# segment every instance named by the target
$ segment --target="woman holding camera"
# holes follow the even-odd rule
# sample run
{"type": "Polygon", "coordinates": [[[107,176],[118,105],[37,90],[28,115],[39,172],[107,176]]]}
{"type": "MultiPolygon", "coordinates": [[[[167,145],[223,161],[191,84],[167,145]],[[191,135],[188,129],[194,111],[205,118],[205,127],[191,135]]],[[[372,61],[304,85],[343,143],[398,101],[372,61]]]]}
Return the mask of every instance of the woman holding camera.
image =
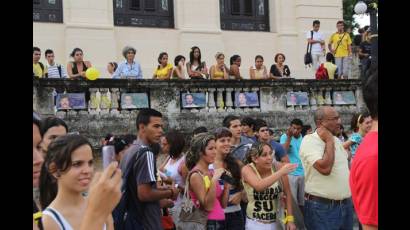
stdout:
{"type": "Polygon", "coordinates": [[[188,175],[189,191],[190,196],[195,206],[200,208],[208,212],[207,229],[211,229],[220,230],[225,229],[225,218],[224,209],[227,205],[230,185],[226,183],[222,186],[218,183],[221,176],[225,171],[223,168],[213,169],[215,170],[209,169],[209,165],[215,162],[216,154],[216,148],[215,137],[208,133],[201,133],[194,137],[191,142],[190,148],[186,156],[186,165],[190,172],[188,175]]]}
{"type": "Polygon", "coordinates": [[[228,128],[223,127],[216,129],[214,133],[216,146],[216,157],[215,161],[212,165],[214,169],[223,169],[227,171],[225,172],[219,181],[221,187],[225,184],[229,184],[230,186],[227,206],[224,210],[225,214],[226,230],[234,229],[239,230],[243,230],[245,226],[240,204],[242,197],[243,185],[242,187],[241,178],[240,165],[236,159],[230,154],[232,133],[228,128]]]}

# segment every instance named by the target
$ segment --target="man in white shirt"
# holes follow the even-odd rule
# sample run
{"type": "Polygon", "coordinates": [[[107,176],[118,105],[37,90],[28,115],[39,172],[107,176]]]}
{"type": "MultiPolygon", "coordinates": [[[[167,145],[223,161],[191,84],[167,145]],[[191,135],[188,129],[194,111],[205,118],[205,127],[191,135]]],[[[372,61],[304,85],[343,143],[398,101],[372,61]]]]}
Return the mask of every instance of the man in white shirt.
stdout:
{"type": "Polygon", "coordinates": [[[340,132],[341,120],[338,112],[333,107],[327,106],[318,108],[314,115],[314,119],[316,124],[317,129],[314,133],[304,136],[300,148],[300,157],[304,171],[305,179],[304,221],[307,229],[322,230],[336,229],[353,230],[353,205],[351,199],[351,194],[349,183],[348,154],[344,148],[342,142],[335,136],[340,132]]]}
{"type": "Polygon", "coordinates": [[[65,69],[62,65],[55,63],[54,58],[55,58],[53,50],[49,49],[48,48],[45,52],[45,56],[47,60],[47,70],[46,77],[49,78],[67,78],[67,73],[65,69]]]}
{"type": "Polygon", "coordinates": [[[313,67],[315,71],[319,68],[320,64],[323,62],[325,50],[325,40],[323,35],[319,30],[320,26],[320,22],[319,20],[315,20],[314,22],[313,20],[313,29],[312,31],[308,31],[306,35],[308,42],[312,47],[311,48],[312,61],[313,67]],[[312,37],[312,33],[313,31],[313,35],[312,37]]]}

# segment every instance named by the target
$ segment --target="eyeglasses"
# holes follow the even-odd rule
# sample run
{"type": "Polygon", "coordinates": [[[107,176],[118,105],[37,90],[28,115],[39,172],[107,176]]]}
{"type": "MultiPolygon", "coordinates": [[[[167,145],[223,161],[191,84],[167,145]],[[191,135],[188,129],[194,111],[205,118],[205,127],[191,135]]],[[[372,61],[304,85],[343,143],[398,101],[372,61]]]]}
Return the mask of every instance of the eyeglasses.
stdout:
{"type": "Polygon", "coordinates": [[[266,132],[270,130],[267,128],[265,129],[260,129],[260,132],[266,132]]]}

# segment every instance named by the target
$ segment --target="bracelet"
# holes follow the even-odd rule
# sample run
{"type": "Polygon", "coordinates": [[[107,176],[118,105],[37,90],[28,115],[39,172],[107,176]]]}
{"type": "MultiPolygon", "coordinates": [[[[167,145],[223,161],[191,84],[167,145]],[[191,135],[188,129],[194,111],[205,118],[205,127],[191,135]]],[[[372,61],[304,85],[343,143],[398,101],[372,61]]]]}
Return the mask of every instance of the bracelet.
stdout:
{"type": "Polygon", "coordinates": [[[294,222],[294,216],[292,215],[290,215],[285,218],[287,218],[287,222],[294,222]]]}
{"type": "Polygon", "coordinates": [[[294,222],[294,216],[292,215],[288,215],[281,221],[285,224],[287,224],[289,222],[294,222]]]}

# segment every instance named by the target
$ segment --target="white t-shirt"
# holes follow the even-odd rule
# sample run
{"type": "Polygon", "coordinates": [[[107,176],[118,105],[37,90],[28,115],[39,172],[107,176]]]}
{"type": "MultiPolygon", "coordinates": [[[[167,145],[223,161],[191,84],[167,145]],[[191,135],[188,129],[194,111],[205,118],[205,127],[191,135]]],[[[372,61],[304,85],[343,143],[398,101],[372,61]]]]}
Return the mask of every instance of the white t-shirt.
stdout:
{"type": "MultiPolygon", "coordinates": [[[[314,43],[313,45],[312,43],[312,48],[311,53],[314,54],[322,54],[323,52],[322,48],[320,43],[314,43]]],[[[325,41],[324,37],[322,33],[318,31],[318,32],[313,31],[313,40],[320,40],[325,41]]],[[[311,33],[309,30],[306,34],[306,38],[308,39],[311,38],[311,33]]]]}

